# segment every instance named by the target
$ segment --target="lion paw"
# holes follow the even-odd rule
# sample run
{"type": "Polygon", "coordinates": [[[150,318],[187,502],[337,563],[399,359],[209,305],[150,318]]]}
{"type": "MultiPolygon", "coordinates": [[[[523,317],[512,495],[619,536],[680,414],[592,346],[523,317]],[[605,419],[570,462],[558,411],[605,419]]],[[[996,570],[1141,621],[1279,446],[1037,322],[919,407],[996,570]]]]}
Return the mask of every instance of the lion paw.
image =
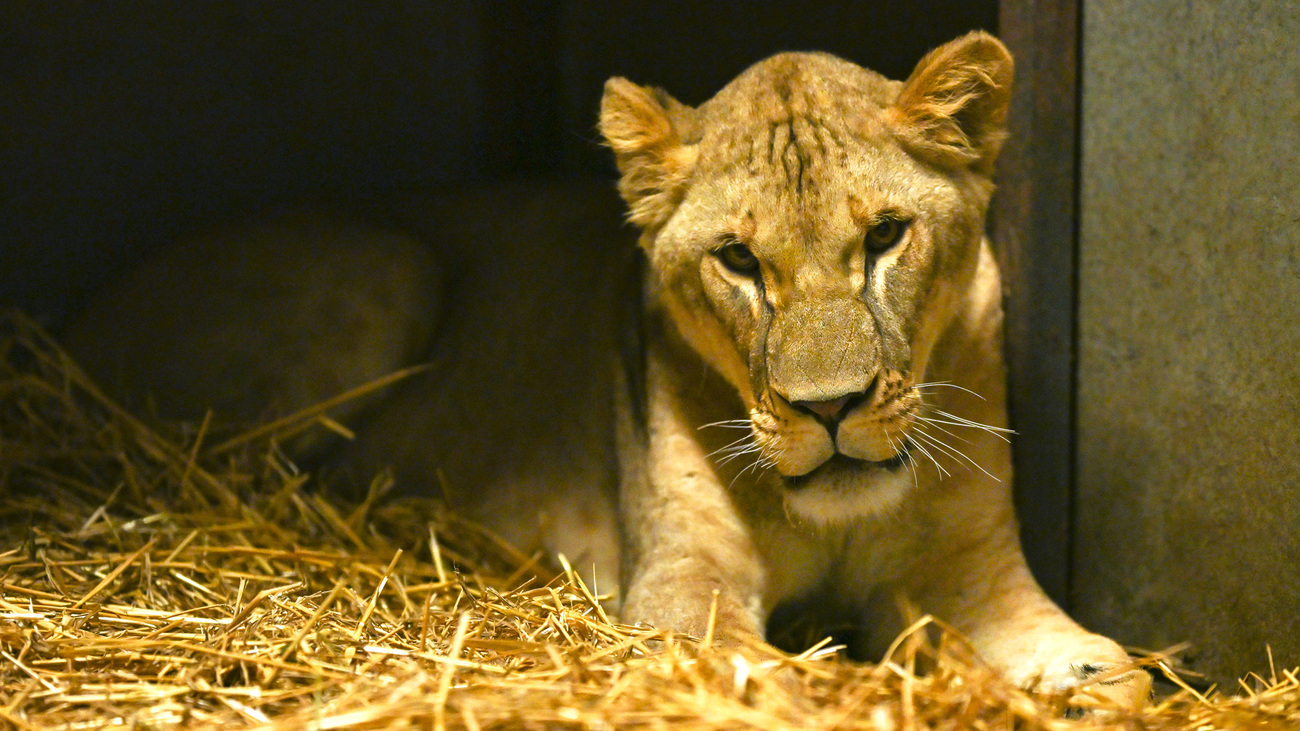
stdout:
{"type": "Polygon", "coordinates": [[[1149,702],[1152,684],[1151,677],[1145,670],[1130,665],[1105,662],[1073,662],[1045,671],[1033,686],[1033,690],[1042,694],[1065,699],[1067,717],[1077,718],[1099,712],[1106,713],[1140,710],[1149,702]]]}

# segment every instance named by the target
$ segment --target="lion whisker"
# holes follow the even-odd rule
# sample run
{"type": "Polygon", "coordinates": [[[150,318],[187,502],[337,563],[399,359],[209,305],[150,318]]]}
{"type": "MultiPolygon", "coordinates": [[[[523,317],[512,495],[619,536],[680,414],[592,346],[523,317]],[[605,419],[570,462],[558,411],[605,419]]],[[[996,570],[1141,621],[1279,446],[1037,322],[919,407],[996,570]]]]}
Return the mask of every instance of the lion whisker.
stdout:
{"type": "Polygon", "coordinates": [[[941,476],[944,477],[950,476],[950,473],[946,470],[944,468],[930,451],[922,444],[913,438],[912,445],[914,446],[935,465],[941,476]]]}
{"type": "Polygon", "coordinates": [[[905,435],[900,435],[897,446],[895,446],[894,438],[886,431],[885,435],[888,443],[895,451],[903,456],[903,463],[907,465],[913,477],[914,483],[914,489],[919,489],[919,479],[914,462],[906,452],[907,442],[911,439],[905,435]]]}
{"type": "Polygon", "coordinates": [[[722,466],[744,455],[762,451],[756,443],[751,445],[746,445],[742,448],[738,448],[730,452],[724,457],[716,462],[717,466],[722,466]]]}
{"type": "Polygon", "coordinates": [[[910,414],[908,418],[911,424],[919,428],[929,426],[942,432],[962,443],[973,446],[974,443],[970,440],[962,437],[941,425],[946,422],[926,417],[919,414],[910,414]],[[918,423],[919,422],[924,422],[924,424],[918,423]]]}
{"type": "Polygon", "coordinates": [[[919,427],[912,432],[912,436],[920,439],[932,447],[940,454],[950,457],[954,457],[960,460],[971,461],[962,452],[944,442],[937,437],[924,431],[919,427]]]}
{"type": "Polygon", "coordinates": [[[932,423],[966,427],[984,430],[997,436],[1005,441],[1010,442],[1010,439],[1005,435],[1012,435],[1016,433],[1012,429],[984,424],[960,417],[938,409],[933,409],[934,413],[945,418],[936,420],[932,417],[921,417],[932,423]]]}
{"type": "Polygon", "coordinates": [[[706,456],[711,458],[721,453],[728,453],[754,445],[752,434],[746,434],[730,443],[719,448],[710,453],[706,456]]]}
{"type": "Polygon", "coordinates": [[[1016,433],[1012,430],[975,423],[966,423],[943,419],[937,419],[930,417],[918,417],[927,423],[937,425],[943,424],[945,425],[979,429],[993,434],[1006,441],[1011,441],[1005,435],[1016,433]]]}
{"type": "Polygon", "coordinates": [[[972,395],[981,400],[986,401],[985,397],[972,390],[956,384],[946,381],[939,381],[935,382],[928,382],[913,385],[913,389],[923,393],[923,389],[934,387],[944,387],[956,389],[972,395]]]}
{"type": "Polygon", "coordinates": [[[913,431],[913,436],[923,439],[938,451],[949,456],[965,462],[979,470],[996,481],[1001,482],[1001,480],[959,449],[945,443],[933,435],[927,434],[919,427],[913,431]]]}
{"type": "Polygon", "coordinates": [[[701,430],[712,427],[740,429],[748,429],[752,428],[752,419],[733,419],[731,420],[724,420],[701,425],[696,429],[701,430]]]}
{"type": "Polygon", "coordinates": [[[739,471],[733,478],[728,489],[731,489],[740,478],[744,474],[753,470],[756,476],[760,475],[776,466],[776,458],[780,456],[780,452],[772,457],[761,455],[748,465],[739,471]]]}

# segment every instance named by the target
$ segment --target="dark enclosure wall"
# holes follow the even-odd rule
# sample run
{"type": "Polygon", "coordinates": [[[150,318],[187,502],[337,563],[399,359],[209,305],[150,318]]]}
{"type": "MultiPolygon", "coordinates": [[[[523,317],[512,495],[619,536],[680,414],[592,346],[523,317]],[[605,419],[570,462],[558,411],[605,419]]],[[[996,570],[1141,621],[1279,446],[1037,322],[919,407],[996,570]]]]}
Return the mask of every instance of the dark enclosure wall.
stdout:
{"type": "Polygon", "coordinates": [[[603,80],[614,73],[668,88],[686,103],[698,103],[759,57],[783,50],[823,49],[900,78],[926,50],[972,28],[996,29],[995,2],[661,2],[650,4],[540,1],[333,2],[105,3],[56,1],[0,3],[0,76],[7,92],[0,113],[0,304],[14,304],[55,320],[81,292],[150,249],[196,226],[306,196],[351,200],[403,188],[449,185],[527,174],[560,175],[609,174],[607,157],[595,142],[596,109],[603,80]]]}

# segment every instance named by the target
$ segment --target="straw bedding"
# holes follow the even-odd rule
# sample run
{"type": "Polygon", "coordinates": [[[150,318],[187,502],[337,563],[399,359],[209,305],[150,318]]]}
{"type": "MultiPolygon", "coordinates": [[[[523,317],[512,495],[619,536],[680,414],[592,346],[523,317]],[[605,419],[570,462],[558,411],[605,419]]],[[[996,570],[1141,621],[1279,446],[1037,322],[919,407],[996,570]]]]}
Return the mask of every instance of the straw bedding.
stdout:
{"type": "MultiPolygon", "coordinates": [[[[1137,729],[1300,728],[1300,683],[1295,672],[1269,672],[1225,693],[1201,694],[1186,686],[1139,714],[1113,713],[1079,721],[1063,720],[1064,699],[1031,696],[1001,682],[938,623],[923,618],[878,665],[850,664],[825,645],[793,657],[762,647],[735,648],[616,623],[574,571],[543,556],[523,556],[434,503],[389,498],[383,474],[356,505],[331,497],[283,456],[276,445],[303,428],[336,428],[321,408],[252,432],[224,431],[211,424],[169,428],[150,426],[114,405],[27,319],[9,314],[0,326],[0,725],[19,729],[182,728],[532,728],[1047,729],[1103,726],[1137,729]]],[[[1167,659],[1151,658],[1153,669],[1172,678],[1167,659]]]]}

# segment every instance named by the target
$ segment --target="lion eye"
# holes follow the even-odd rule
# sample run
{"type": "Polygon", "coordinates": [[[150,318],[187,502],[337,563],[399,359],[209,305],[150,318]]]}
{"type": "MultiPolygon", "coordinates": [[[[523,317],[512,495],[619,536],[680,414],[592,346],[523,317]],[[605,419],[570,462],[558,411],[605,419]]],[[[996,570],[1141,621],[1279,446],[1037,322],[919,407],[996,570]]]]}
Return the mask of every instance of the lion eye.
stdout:
{"type": "Polygon", "coordinates": [[[894,218],[884,218],[869,230],[865,237],[865,243],[868,249],[874,252],[882,252],[898,243],[906,229],[907,223],[894,218]]]}
{"type": "Polygon", "coordinates": [[[733,242],[715,250],[714,254],[727,268],[738,274],[749,276],[756,274],[760,268],[759,260],[746,245],[733,242]]]}

